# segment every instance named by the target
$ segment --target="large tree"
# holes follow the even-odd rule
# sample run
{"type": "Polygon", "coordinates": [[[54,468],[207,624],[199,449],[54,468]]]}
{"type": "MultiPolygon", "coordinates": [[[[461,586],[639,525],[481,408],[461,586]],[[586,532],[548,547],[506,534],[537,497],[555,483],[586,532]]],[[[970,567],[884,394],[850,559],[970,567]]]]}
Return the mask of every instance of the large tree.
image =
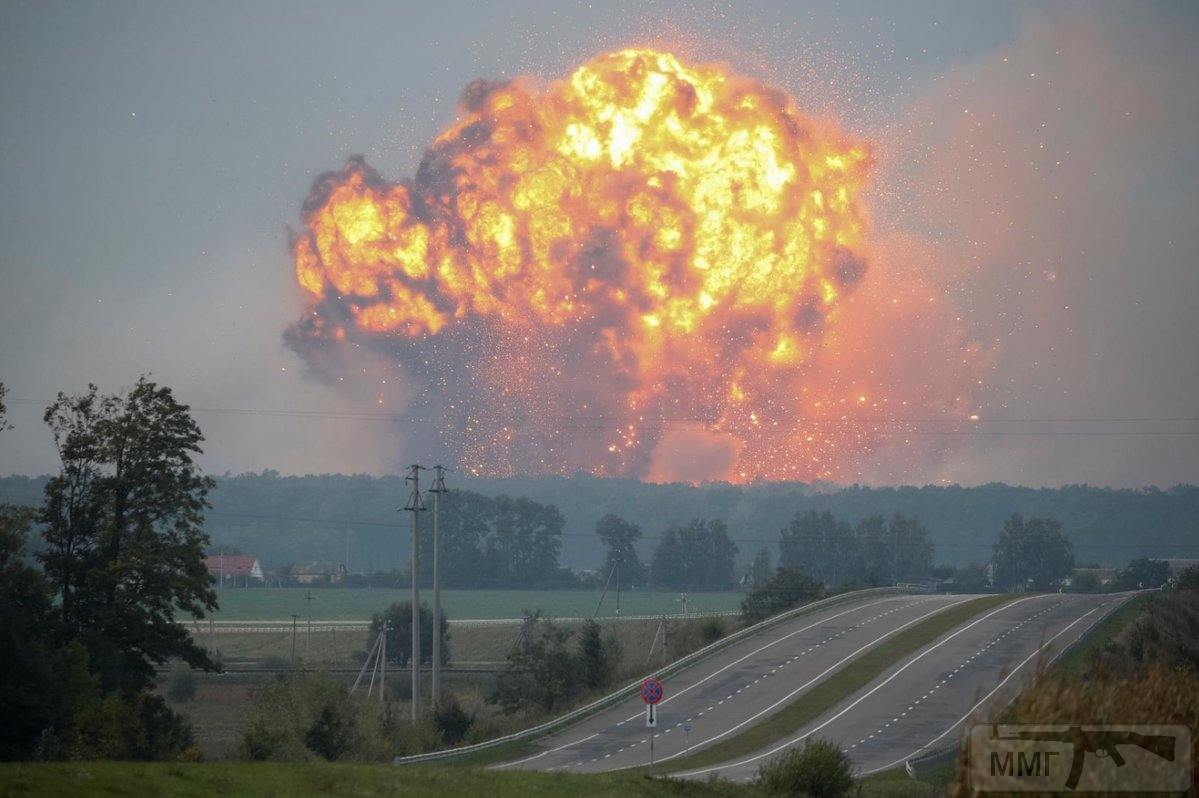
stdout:
{"type": "Polygon", "coordinates": [[[52,431],[62,464],[59,473],[48,482],[39,519],[44,526],[45,550],[39,555],[50,583],[59,594],[62,624],[69,635],[84,642],[105,688],[134,692],[154,683],[154,665],[178,656],[194,667],[213,669],[213,663],[174,617],[179,611],[198,617],[216,608],[216,596],[202,556],[209,539],[203,530],[203,515],[212,481],[201,474],[194,460],[204,439],[188,408],[175,399],[170,389],[142,378],[124,395],[101,396],[94,385],[78,396],[59,395],[43,416],[52,431]]]}
{"type": "Polygon", "coordinates": [[[1006,521],[994,548],[992,560],[994,585],[1002,589],[1021,589],[1046,590],[1055,587],[1061,580],[1070,575],[1074,565],[1073,547],[1071,541],[1062,533],[1060,522],[1047,518],[1031,518],[1026,521],[1018,513],[1006,521]]]}
{"type": "Polygon", "coordinates": [[[596,532],[605,546],[607,554],[601,575],[605,579],[617,568],[617,574],[621,584],[637,586],[645,583],[645,569],[639,558],[635,545],[642,535],[641,528],[614,514],[607,514],[596,523],[596,532]]]}
{"type": "Polygon", "coordinates": [[[653,555],[651,563],[651,577],[655,585],[685,589],[730,587],[735,583],[734,561],[739,548],[730,540],[726,525],[720,520],[693,519],[688,525],[671,527],[664,533],[653,555]]]}

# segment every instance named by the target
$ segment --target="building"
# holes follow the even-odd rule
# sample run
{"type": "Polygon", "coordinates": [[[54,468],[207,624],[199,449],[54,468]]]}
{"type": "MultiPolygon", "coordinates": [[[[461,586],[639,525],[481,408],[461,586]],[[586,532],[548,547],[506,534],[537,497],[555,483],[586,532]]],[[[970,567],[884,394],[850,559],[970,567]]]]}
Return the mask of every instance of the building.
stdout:
{"type": "Polygon", "coordinates": [[[248,586],[252,584],[261,584],[265,578],[258,558],[250,555],[219,554],[207,556],[204,560],[205,566],[219,584],[234,586],[248,586]]]}
{"type": "Polygon", "coordinates": [[[315,562],[302,565],[296,565],[291,569],[290,576],[297,584],[331,584],[341,582],[346,572],[344,566],[340,564],[315,562]]]}

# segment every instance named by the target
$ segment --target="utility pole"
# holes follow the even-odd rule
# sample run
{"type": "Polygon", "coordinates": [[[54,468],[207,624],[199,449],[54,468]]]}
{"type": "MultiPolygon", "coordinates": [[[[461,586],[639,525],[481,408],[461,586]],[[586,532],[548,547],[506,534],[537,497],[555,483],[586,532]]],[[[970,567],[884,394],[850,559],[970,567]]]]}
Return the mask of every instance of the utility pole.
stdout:
{"type": "Polygon", "coordinates": [[[293,672],[296,668],[296,641],[298,614],[292,614],[293,621],[292,640],[292,666],[293,672]]]}
{"type": "Polygon", "coordinates": [[[412,542],[410,568],[412,613],[411,628],[411,715],[414,724],[420,721],[420,616],[419,583],[420,579],[419,538],[419,513],[425,510],[419,487],[419,472],[423,468],[416,463],[409,467],[410,474],[404,480],[412,483],[412,491],[408,504],[404,509],[412,512],[412,542]]]}
{"type": "Polygon", "coordinates": [[[440,502],[442,494],[447,492],[444,482],[444,467],[438,464],[434,469],[434,484],[428,491],[434,496],[433,511],[432,551],[433,563],[432,573],[433,581],[431,688],[431,706],[437,708],[440,699],[441,685],[441,646],[440,642],[441,614],[440,550],[439,525],[440,502]]]}
{"type": "Polygon", "coordinates": [[[307,658],[311,658],[310,648],[312,623],[311,602],[315,599],[308,590],[305,597],[307,605],[306,638],[306,645],[305,649],[307,658]]]}

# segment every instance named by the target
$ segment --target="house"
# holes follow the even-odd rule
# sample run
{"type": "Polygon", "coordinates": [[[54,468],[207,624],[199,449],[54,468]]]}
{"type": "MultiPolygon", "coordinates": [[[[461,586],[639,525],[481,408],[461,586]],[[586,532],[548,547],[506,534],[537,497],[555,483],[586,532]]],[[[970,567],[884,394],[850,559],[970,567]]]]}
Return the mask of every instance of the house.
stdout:
{"type": "Polygon", "coordinates": [[[208,571],[212,574],[219,584],[247,586],[251,584],[261,584],[264,578],[263,572],[258,558],[250,555],[233,555],[219,553],[205,557],[204,563],[208,571]]]}
{"type": "Polygon", "coordinates": [[[297,584],[329,584],[341,582],[345,574],[345,567],[340,564],[315,562],[302,565],[296,565],[291,569],[290,576],[297,584]]]}

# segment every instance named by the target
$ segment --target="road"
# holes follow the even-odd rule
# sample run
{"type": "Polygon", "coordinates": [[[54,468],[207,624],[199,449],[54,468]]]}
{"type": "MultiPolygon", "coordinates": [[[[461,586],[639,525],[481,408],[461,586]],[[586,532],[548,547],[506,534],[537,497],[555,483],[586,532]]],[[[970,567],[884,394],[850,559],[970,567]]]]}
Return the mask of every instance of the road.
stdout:
{"type": "MultiPolygon", "coordinates": [[[[730,736],[783,707],[861,653],[946,608],[975,597],[970,596],[904,595],[856,599],[796,617],[737,643],[665,680],[666,696],[659,705],[659,725],[654,736],[655,760],[662,763],[730,736]]],[[[537,753],[496,767],[581,772],[596,772],[647,765],[650,738],[644,722],[644,704],[634,696],[567,729],[539,740],[537,753]]]]}
{"type": "Polygon", "coordinates": [[[1060,651],[1075,640],[1127,596],[1041,594],[1018,599],[971,619],[915,654],[903,659],[853,696],[794,735],[750,756],[717,766],[699,768],[676,774],[684,777],[707,778],[714,774],[735,781],[748,781],[770,757],[812,736],[836,741],[845,748],[861,776],[901,766],[912,756],[951,744],[965,722],[976,712],[1009,700],[1034,672],[1039,659],[1060,651]]]}

